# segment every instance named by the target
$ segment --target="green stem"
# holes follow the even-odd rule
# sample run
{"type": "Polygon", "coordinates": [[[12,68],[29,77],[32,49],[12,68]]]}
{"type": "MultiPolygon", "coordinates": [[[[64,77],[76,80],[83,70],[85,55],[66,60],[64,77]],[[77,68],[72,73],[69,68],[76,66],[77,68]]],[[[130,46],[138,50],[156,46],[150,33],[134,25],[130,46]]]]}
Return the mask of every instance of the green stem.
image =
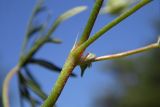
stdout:
{"type": "Polygon", "coordinates": [[[20,69],[20,68],[18,65],[14,67],[7,75],[3,83],[2,94],[3,103],[3,107],[10,107],[9,100],[8,91],[9,93],[8,89],[9,91],[9,83],[11,79],[20,69]]]}
{"type": "MultiPolygon", "coordinates": [[[[144,0],[142,1],[125,13],[123,14],[119,17],[103,28],[92,37],[89,39],[88,39],[90,32],[89,30],[89,32],[85,31],[83,32],[87,32],[88,35],[86,37],[86,35],[81,38],[81,42],[79,43],[84,42],[80,47],[75,50],[73,50],[77,53],[73,55],[72,52],[70,53],[68,58],[58,78],[53,89],[48,97],[42,105],[41,107],[50,107],[54,106],[64,87],[69,77],[69,76],[75,67],[80,57],[77,56],[80,56],[87,47],[102,35],[107,31],[119,23],[133,13],[142,7],[146,4],[150,2],[150,0],[144,0]],[[88,40],[85,42],[83,41],[88,40]]],[[[96,20],[92,20],[92,26],[86,25],[89,27],[85,27],[90,30],[91,30],[94,24],[94,21],[96,20]]],[[[97,3],[99,3],[101,2],[97,0],[97,3]]]]}
{"type": "Polygon", "coordinates": [[[96,1],[93,8],[87,23],[82,35],[78,45],[79,45],[86,41],[89,37],[95,22],[97,17],[102,5],[104,0],[96,0],[96,1]]]}
{"type": "MultiPolygon", "coordinates": [[[[82,51],[78,54],[72,54],[72,52],[70,53],[68,58],[58,78],[53,89],[48,97],[43,104],[42,107],[50,107],[54,106],[64,87],[69,77],[76,65],[78,60],[79,60],[80,53],[82,53],[82,51]]],[[[82,35],[81,39],[79,43],[80,44],[86,41],[87,40],[94,25],[96,19],[98,15],[100,9],[104,0],[97,0],[95,4],[92,12],[89,19],[84,31],[82,35]]]]}
{"type": "Polygon", "coordinates": [[[150,0],[143,0],[141,1],[136,5],[129,10],[122,14],[117,18],[115,19],[111,22],[105,26],[96,33],[90,38],[80,46],[77,50],[79,50],[80,51],[85,49],[86,48],[100,37],[105,33],[118,24],[129,16],[131,15],[138,10],[150,2],[152,1],[150,0]]]}
{"type": "Polygon", "coordinates": [[[97,57],[91,61],[93,62],[106,60],[119,58],[131,55],[143,52],[153,49],[158,48],[160,48],[160,45],[158,43],[154,43],[149,45],[138,49],[132,50],[129,51],[116,54],[101,56],[102,57],[97,57]]]}
{"type": "Polygon", "coordinates": [[[70,75],[75,67],[77,63],[77,60],[75,60],[79,58],[75,58],[74,55],[75,54],[70,53],[70,54],[67,60],[66,59],[66,63],[65,63],[63,68],[56,82],[54,87],[48,97],[45,101],[41,106],[42,107],[53,107],[55,104],[63,89],[70,75]]]}
{"type": "Polygon", "coordinates": [[[24,66],[24,64],[28,63],[26,62],[30,60],[41,47],[42,46],[48,41],[48,38],[42,38],[38,40],[33,46],[30,50],[28,54],[23,56],[22,55],[19,62],[20,64],[20,66],[24,66]]]}

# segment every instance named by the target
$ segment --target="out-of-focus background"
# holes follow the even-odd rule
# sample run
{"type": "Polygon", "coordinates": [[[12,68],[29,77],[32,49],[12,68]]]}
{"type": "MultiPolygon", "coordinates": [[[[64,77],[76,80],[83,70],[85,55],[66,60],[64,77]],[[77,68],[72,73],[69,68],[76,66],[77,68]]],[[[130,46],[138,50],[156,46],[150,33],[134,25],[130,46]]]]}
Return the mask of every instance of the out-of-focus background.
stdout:
{"type": "MultiPolygon", "coordinates": [[[[159,103],[160,95],[159,91],[160,89],[160,50],[157,49],[147,52],[120,59],[95,63],[91,68],[86,70],[83,78],[80,77],[80,69],[77,67],[74,71],[79,77],[69,79],[57,103],[57,107],[160,107],[160,101],[159,103]]],[[[153,2],[147,5],[132,15],[108,32],[87,49],[87,52],[95,53],[97,56],[121,52],[137,48],[155,42],[160,34],[160,0],[153,0],[153,2]]],[[[11,1],[7,0],[0,0],[0,71],[0,87],[1,87],[5,76],[11,68],[15,66],[18,61],[27,23],[33,8],[36,2],[35,0],[22,1],[18,0],[11,1]]],[[[54,33],[55,37],[59,38],[64,42],[60,45],[50,44],[44,46],[35,57],[39,58],[45,58],[62,67],[69,52],[76,38],[77,33],[81,34],[83,30],[91,10],[95,1],[91,0],[84,1],[78,0],[59,0],[57,1],[49,0],[44,2],[52,14],[50,21],[51,24],[57,16],[69,9],[81,5],[85,5],[89,8],[84,12],[64,22],[54,33]]],[[[34,66],[29,66],[34,75],[41,84],[46,93],[49,94],[58,76],[58,73],[53,73],[41,67],[32,65],[34,66]]],[[[19,100],[19,96],[17,80],[17,75],[11,80],[10,90],[10,94],[11,107],[20,107],[19,100]]],[[[116,17],[108,14],[100,15],[99,16],[95,24],[92,34],[93,34],[116,17]]],[[[30,106],[28,102],[24,101],[26,107],[30,106]]]]}

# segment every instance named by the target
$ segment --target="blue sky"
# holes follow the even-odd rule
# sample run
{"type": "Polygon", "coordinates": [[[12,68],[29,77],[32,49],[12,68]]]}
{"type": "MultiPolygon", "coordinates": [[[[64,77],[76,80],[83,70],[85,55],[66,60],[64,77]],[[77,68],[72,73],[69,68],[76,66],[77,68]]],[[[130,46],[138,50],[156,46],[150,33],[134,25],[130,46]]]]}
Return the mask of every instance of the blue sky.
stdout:
{"type": "MultiPolygon", "coordinates": [[[[160,8],[160,4],[159,0],[154,0],[153,2],[138,11],[121,23],[108,32],[102,37],[89,47],[86,52],[91,52],[96,54],[97,56],[114,53],[137,48],[143,46],[155,36],[155,30],[153,27],[153,23],[152,21],[160,16],[159,12],[160,8]]],[[[0,64],[5,68],[7,73],[12,67],[14,67],[19,59],[22,42],[24,37],[27,24],[29,17],[36,2],[35,0],[28,0],[24,1],[20,0],[0,0],[0,56],[1,60],[0,64]]],[[[80,0],[60,0],[56,1],[52,0],[47,0],[46,4],[52,13],[52,17],[50,22],[52,23],[56,17],[65,11],[69,9],[80,5],[84,5],[88,6],[88,10],[64,22],[54,33],[55,37],[59,38],[64,42],[60,45],[51,44],[43,46],[43,47],[36,56],[38,58],[42,58],[47,59],[55,63],[60,66],[63,66],[66,58],[76,38],[77,33],[81,34],[85,25],[94,2],[91,0],[84,1],[80,0]]],[[[98,62],[97,64],[93,64],[92,68],[88,69],[83,78],[80,77],[80,71],[78,67],[73,71],[79,76],[76,78],[70,78],[59,99],[57,104],[60,105],[57,107],[89,107],[93,103],[94,97],[102,92],[105,87],[109,90],[116,86],[116,81],[114,77],[111,72],[104,73],[102,69],[101,69],[103,62],[98,62]]],[[[42,84],[43,89],[48,93],[50,92],[53,85],[57,78],[58,74],[50,72],[47,70],[38,66],[30,66],[33,73],[42,84]]],[[[115,18],[109,15],[100,15],[97,20],[94,27],[92,35],[102,27],[115,18]]],[[[16,75],[11,83],[12,96],[14,96],[14,100],[12,102],[13,107],[19,107],[19,101],[17,85],[17,80],[16,75]]]]}

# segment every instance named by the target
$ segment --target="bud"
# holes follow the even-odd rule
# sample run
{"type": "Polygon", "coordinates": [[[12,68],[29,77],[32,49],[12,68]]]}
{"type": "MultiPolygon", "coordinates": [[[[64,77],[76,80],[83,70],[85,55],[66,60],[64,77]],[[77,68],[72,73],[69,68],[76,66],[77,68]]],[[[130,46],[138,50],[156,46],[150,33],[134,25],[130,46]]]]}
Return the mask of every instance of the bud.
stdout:
{"type": "Polygon", "coordinates": [[[118,15],[125,11],[130,7],[132,3],[136,1],[137,0],[107,0],[106,6],[102,9],[101,13],[108,13],[114,15],[118,15]]]}
{"type": "Polygon", "coordinates": [[[89,62],[92,61],[96,56],[96,55],[92,53],[88,53],[85,57],[82,58],[80,64],[79,63],[81,70],[81,78],[83,76],[86,69],[90,67],[91,67],[92,63],[93,62],[89,62]]]}

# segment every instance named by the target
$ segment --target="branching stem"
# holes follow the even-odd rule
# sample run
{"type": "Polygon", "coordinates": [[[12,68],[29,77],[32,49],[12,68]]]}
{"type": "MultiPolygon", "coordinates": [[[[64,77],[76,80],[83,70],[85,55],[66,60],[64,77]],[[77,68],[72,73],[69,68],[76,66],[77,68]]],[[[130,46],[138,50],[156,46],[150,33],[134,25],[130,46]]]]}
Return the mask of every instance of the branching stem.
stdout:
{"type": "Polygon", "coordinates": [[[150,0],[143,0],[141,1],[136,5],[124,13],[122,14],[111,22],[105,26],[96,33],[90,38],[81,45],[77,50],[83,50],[93,43],[94,42],[105,33],[118,24],[129,16],[131,15],[138,10],[150,2],[152,1],[150,0]]]}
{"type": "MultiPolygon", "coordinates": [[[[68,79],[70,74],[77,65],[79,60],[80,60],[81,56],[86,48],[96,40],[100,37],[106,32],[113,27],[132,14],[145,5],[151,1],[149,0],[142,0],[142,1],[128,11],[123,14],[104,27],[99,31],[92,37],[88,39],[90,32],[91,31],[95,21],[97,14],[98,16],[98,10],[96,15],[95,13],[95,18],[92,22],[91,26],[90,27],[87,23],[86,28],[88,29],[89,27],[89,32],[86,32],[87,35],[83,35],[81,38],[80,42],[82,45],[80,44],[80,46],[74,49],[73,50],[69,55],[68,59],[67,59],[65,64],[55,84],[55,85],[50,94],[41,107],[53,107],[55,104],[68,79]],[[75,52],[73,55],[73,51],[75,52]]],[[[101,3],[102,3],[102,0],[98,0],[96,1],[95,8],[99,8],[102,6],[99,4],[100,5],[96,5],[96,4],[101,3]]],[[[93,9],[94,11],[94,8],[93,9]]],[[[91,15],[92,17],[92,14],[91,15]]]]}
{"type": "Polygon", "coordinates": [[[93,8],[87,23],[82,35],[78,45],[79,45],[86,41],[89,37],[95,22],[97,17],[102,5],[104,0],[96,0],[96,2],[93,8]]]}

